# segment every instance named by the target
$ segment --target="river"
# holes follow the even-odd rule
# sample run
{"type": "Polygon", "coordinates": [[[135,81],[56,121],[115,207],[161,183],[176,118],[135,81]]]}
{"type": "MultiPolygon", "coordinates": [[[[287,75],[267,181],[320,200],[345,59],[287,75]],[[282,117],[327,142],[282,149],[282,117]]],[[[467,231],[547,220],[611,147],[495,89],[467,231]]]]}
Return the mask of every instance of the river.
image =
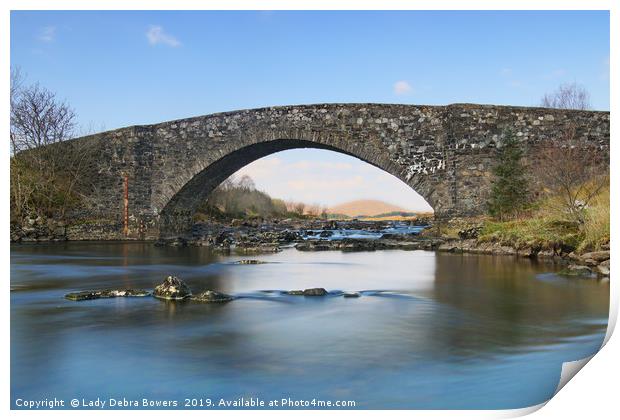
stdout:
{"type": "Polygon", "coordinates": [[[518,408],[541,403],[554,395],[563,362],[583,358],[599,350],[606,331],[609,304],[609,284],[590,279],[566,278],[556,275],[554,265],[510,257],[447,254],[426,251],[302,252],[289,247],[280,253],[252,256],[269,264],[243,265],[233,264],[242,257],[213,254],[207,247],[159,248],[149,243],[70,243],[11,246],[11,397],[13,409],[17,398],[32,400],[50,398],[101,400],[178,400],[181,409],[186,398],[215,402],[243,398],[337,401],[355,401],[355,408],[380,409],[485,409],[518,408]],[[103,288],[152,288],[170,274],[183,278],[195,293],[211,288],[239,298],[226,304],[162,301],[151,297],[102,299],[76,302],[63,299],[67,292],[103,288]],[[332,294],[322,297],[291,296],[281,291],[324,286],[332,294]],[[361,291],[360,298],[344,298],[338,291],[361,291]]]}

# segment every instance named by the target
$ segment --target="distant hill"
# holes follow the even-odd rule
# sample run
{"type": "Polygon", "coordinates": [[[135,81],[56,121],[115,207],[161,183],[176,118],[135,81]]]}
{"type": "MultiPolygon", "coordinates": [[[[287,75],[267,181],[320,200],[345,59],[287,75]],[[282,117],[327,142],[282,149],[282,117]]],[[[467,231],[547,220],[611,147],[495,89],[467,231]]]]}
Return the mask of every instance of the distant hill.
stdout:
{"type": "Polygon", "coordinates": [[[399,213],[411,213],[411,211],[395,205],[379,200],[356,200],[337,205],[329,208],[326,212],[330,214],[344,215],[351,217],[370,216],[370,217],[379,215],[399,213]]]}

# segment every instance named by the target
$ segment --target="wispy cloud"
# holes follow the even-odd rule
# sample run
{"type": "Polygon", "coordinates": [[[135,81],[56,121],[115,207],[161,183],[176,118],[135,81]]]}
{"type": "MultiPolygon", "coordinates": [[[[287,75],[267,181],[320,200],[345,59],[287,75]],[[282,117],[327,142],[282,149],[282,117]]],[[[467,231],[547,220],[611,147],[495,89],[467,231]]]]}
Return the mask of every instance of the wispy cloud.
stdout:
{"type": "Polygon", "coordinates": [[[607,80],[607,82],[610,78],[610,57],[609,55],[603,59],[603,70],[601,74],[601,79],[603,80],[607,80]]]}
{"type": "Polygon", "coordinates": [[[507,80],[508,87],[509,86],[513,88],[521,88],[525,85],[524,84],[521,80],[515,77],[513,69],[508,67],[503,67],[505,68],[500,69],[499,73],[501,77],[507,80]]]}
{"type": "Polygon", "coordinates": [[[550,80],[563,78],[567,73],[567,71],[566,70],[562,68],[558,68],[544,75],[544,78],[550,80]]]}
{"type": "Polygon", "coordinates": [[[404,95],[408,94],[412,92],[412,86],[406,81],[402,80],[394,83],[393,88],[393,90],[394,94],[399,95],[404,95]]]}
{"type": "Polygon", "coordinates": [[[151,25],[146,33],[147,41],[148,39],[149,44],[154,45],[163,44],[172,47],[177,47],[181,45],[180,41],[177,40],[177,38],[165,32],[162,26],[151,25]]]}
{"type": "Polygon", "coordinates": [[[353,169],[353,167],[350,163],[340,162],[321,162],[313,161],[304,160],[293,163],[287,165],[288,168],[293,170],[297,169],[298,170],[349,170],[353,169]]]}
{"type": "Polygon", "coordinates": [[[46,26],[41,29],[37,38],[39,40],[43,42],[49,43],[54,41],[56,37],[56,27],[54,26],[46,26]]]}

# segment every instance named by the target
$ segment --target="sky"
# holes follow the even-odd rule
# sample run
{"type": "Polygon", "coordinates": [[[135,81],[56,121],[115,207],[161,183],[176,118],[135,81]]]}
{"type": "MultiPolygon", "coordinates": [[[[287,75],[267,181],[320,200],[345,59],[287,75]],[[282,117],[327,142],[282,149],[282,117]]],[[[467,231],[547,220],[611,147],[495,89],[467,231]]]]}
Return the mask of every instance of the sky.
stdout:
{"type": "MultiPolygon", "coordinates": [[[[609,110],[609,13],[605,11],[368,11],[287,12],[283,11],[212,12],[130,11],[115,12],[13,11],[11,15],[11,67],[19,67],[29,82],[37,82],[54,91],[74,107],[83,131],[100,131],[133,125],[153,123],[231,110],[280,105],[343,102],[366,102],[441,105],[462,102],[530,106],[538,105],[542,96],[564,83],[577,83],[589,90],[592,109],[609,110]]],[[[358,198],[380,199],[414,210],[429,210],[428,204],[401,181],[350,156],[313,149],[297,149],[268,156],[240,170],[252,176],[259,188],[277,197],[331,205],[358,198]]]]}

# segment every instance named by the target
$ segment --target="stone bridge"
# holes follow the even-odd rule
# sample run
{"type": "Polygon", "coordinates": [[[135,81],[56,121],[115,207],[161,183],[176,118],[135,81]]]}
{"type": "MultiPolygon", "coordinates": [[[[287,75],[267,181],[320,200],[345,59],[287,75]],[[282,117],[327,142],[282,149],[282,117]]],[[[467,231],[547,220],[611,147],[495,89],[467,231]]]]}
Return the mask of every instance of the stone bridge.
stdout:
{"type": "Polygon", "coordinates": [[[144,126],[133,126],[97,134],[70,141],[92,145],[92,158],[86,176],[91,189],[77,218],[110,222],[114,227],[111,236],[125,237],[124,224],[126,214],[129,228],[125,236],[133,238],[171,234],[187,228],[195,210],[216,186],[237,170],[257,159],[276,152],[296,148],[320,148],[348,154],[384,170],[400,179],[425,198],[439,216],[466,216],[484,213],[491,183],[491,172],[506,129],[511,128],[524,147],[526,160],[533,160],[537,145],[559,138],[570,125],[576,128],[576,140],[591,153],[603,153],[608,163],[610,112],[583,111],[463,104],[431,106],[374,104],[320,104],[275,107],[227,112],[144,126]]]}

